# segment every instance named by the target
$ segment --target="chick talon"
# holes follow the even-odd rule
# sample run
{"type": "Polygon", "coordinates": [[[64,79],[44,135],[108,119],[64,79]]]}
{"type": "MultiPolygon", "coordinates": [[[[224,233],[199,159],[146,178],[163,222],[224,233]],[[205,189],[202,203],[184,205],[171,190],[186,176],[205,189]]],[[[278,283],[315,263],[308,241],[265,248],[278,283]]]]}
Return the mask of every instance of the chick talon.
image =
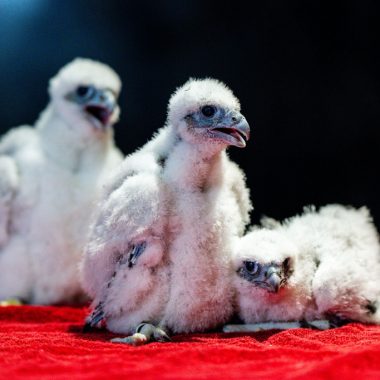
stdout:
{"type": "Polygon", "coordinates": [[[153,334],[154,340],[158,342],[170,342],[172,341],[170,337],[169,337],[167,333],[158,327],[156,327],[153,334]]]}

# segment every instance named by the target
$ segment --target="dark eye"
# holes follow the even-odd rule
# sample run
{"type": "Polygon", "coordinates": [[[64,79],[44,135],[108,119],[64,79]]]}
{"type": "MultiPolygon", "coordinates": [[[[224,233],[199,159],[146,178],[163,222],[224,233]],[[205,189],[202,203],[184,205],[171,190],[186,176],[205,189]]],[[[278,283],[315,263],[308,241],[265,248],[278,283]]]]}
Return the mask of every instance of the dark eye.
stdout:
{"type": "Polygon", "coordinates": [[[216,108],[214,106],[206,105],[207,106],[203,106],[201,109],[202,114],[207,117],[211,117],[215,115],[216,111],[216,108]]]}
{"type": "Polygon", "coordinates": [[[245,269],[246,269],[249,274],[253,275],[257,274],[260,270],[260,266],[257,262],[249,261],[245,261],[244,264],[245,269]]]}
{"type": "Polygon", "coordinates": [[[89,86],[80,86],[76,89],[76,93],[79,97],[83,98],[91,96],[92,92],[93,92],[93,88],[89,86]]]}

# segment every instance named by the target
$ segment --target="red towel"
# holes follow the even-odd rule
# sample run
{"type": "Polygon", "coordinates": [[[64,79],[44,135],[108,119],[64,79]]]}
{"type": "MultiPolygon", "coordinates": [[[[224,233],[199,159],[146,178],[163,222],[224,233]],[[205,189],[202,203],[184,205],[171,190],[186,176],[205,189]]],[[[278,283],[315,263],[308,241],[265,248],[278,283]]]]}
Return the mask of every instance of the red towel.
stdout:
{"type": "Polygon", "coordinates": [[[305,329],[290,330],[281,332],[275,331],[247,335],[237,334],[203,334],[174,336],[172,343],[153,343],[139,347],[132,347],[108,342],[114,335],[104,332],[82,334],[81,329],[87,310],[83,308],[57,307],[39,307],[24,306],[0,308],[0,378],[9,380],[20,379],[107,379],[122,378],[129,379],[263,379],[268,380],[305,379],[355,379],[380,380],[380,326],[367,326],[359,324],[351,324],[341,328],[327,331],[317,331],[305,329]]]}

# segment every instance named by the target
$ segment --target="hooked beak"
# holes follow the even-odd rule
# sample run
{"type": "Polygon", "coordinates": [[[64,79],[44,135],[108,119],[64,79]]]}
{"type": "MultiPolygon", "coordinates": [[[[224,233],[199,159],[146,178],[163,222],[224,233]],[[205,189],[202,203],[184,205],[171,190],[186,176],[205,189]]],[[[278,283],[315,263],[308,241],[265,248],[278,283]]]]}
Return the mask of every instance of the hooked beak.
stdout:
{"type": "Polygon", "coordinates": [[[223,122],[211,127],[210,131],[214,137],[236,147],[244,148],[246,144],[250,137],[250,128],[248,123],[244,116],[240,112],[234,111],[227,114],[223,121],[223,122]]]}
{"type": "Polygon", "coordinates": [[[270,266],[267,271],[265,283],[267,284],[267,288],[270,292],[275,293],[277,293],[284,283],[284,280],[281,271],[275,266],[270,266]]]}
{"type": "Polygon", "coordinates": [[[91,122],[96,128],[100,129],[104,129],[111,125],[111,118],[114,111],[117,107],[117,100],[115,95],[112,91],[108,90],[96,90],[96,92],[92,98],[84,105],[84,109],[87,115],[91,122]]]}

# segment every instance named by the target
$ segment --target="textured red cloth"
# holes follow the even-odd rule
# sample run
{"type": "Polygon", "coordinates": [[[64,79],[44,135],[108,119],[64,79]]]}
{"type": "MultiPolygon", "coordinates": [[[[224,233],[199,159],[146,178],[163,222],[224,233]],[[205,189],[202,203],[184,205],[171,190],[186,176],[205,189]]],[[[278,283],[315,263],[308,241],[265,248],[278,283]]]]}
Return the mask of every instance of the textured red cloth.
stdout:
{"type": "Polygon", "coordinates": [[[81,329],[87,309],[64,307],[39,307],[24,306],[0,308],[0,378],[9,380],[20,379],[111,379],[115,378],[138,379],[279,379],[353,379],[380,380],[380,326],[366,326],[359,324],[351,324],[341,328],[322,332],[303,329],[275,332],[258,333],[249,335],[227,334],[206,334],[176,336],[172,343],[154,343],[140,347],[132,347],[108,342],[113,335],[103,332],[82,334],[81,329]]]}

